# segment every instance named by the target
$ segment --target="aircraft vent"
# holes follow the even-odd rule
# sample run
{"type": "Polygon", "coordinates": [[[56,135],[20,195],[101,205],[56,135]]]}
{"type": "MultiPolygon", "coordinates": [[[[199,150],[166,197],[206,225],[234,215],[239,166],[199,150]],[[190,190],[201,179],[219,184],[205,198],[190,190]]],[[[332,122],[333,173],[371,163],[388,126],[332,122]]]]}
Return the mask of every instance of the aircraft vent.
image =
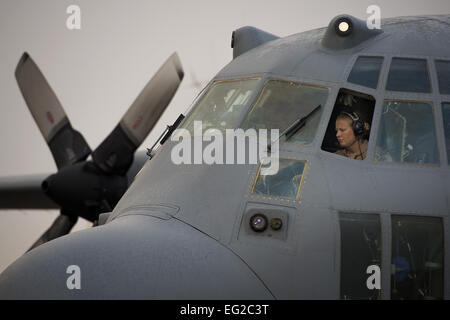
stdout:
{"type": "Polygon", "coordinates": [[[246,26],[233,31],[232,36],[231,48],[233,48],[233,59],[249,50],[250,50],[265,43],[279,38],[279,37],[256,28],[250,26],[246,26]]]}

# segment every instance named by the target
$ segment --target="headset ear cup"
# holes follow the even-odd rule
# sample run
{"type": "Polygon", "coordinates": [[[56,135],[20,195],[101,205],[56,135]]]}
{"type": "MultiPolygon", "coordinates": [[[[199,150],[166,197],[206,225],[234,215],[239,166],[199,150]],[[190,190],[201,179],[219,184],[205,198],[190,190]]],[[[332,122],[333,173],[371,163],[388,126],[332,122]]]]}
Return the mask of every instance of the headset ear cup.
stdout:
{"type": "Polygon", "coordinates": [[[360,137],[364,135],[364,124],[359,120],[355,120],[353,124],[353,130],[356,137],[360,137]]]}

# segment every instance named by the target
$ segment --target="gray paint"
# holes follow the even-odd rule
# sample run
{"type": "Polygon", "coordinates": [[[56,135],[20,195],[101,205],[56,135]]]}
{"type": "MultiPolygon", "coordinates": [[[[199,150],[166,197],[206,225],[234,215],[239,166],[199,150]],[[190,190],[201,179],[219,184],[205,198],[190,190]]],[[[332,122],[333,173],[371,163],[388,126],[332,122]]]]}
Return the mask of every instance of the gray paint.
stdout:
{"type": "Polygon", "coordinates": [[[246,26],[238,29],[233,32],[232,37],[232,42],[231,46],[233,49],[233,59],[242,54],[248,51],[265,43],[280,38],[274,35],[250,26],[246,26]]]}
{"type": "Polygon", "coordinates": [[[15,264],[2,273],[0,296],[4,299],[164,299],[170,298],[185,299],[272,299],[271,294],[245,263],[229,250],[206,235],[179,221],[173,220],[168,221],[146,216],[137,216],[133,215],[118,219],[107,225],[81,231],[45,244],[26,254],[15,264]],[[69,276],[66,272],[69,265],[79,265],[81,272],[81,290],[69,290],[65,284],[69,276]],[[85,249],[86,240],[92,245],[85,249]],[[21,277],[21,282],[16,281],[17,277],[21,277]],[[43,282],[49,284],[42,287],[43,282]]]}
{"type": "Polygon", "coordinates": [[[321,42],[323,46],[329,49],[338,50],[342,50],[351,48],[357,46],[361,44],[365,41],[371,38],[375,37],[384,31],[377,29],[367,29],[366,22],[349,15],[340,15],[332,19],[323,38],[321,42]],[[352,31],[348,36],[341,36],[336,33],[335,26],[338,22],[343,21],[350,21],[354,22],[348,27],[350,28],[349,32],[352,31]]]}
{"type": "Polygon", "coordinates": [[[222,298],[339,299],[340,271],[340,237],[338,212],[378,213],[381,217],[383,250],[382,261],[382,298],[390,298],[390,253],[391,247],[390,214],[399,214],[443,217],[445,230],[445,298],[450,300],[449,256],[450,169],[446,160],[442,126],[436,126],[441,164],[435,165],[376,163],[370,160],[374,150],[383,99],[389,98],[432,101],[437,124],[441,119],[439,108],[442,97],[436,93],[436,81],[432,73],[433,94],[390,93],[384,91],[388,65],[392,56],[425,57],[431,63],[435,57],[450,59],[450,16],[389,18],[382,22],[383,33],[337,50],[324,47],[322,40],[328,29],[318,29],[265,43],[238,56],[217,75],[214,80],[260,76],[262,82],[273,77],[327,86],[331,89],[313,143],[307,147],[286,143],[280,145],[280,157],[308,160],[300,198],[296,200],[262,197],[250,193],[258,165],[174,165],[169,157],[174,142],[167,141],[145,165],[103,226],[67,236],[49,243],[24,256],[0,275],[0,298],[31,298],[222,298]],[[320,148],[338,91],[342,86],[375,96],[376,103],[367,160],[353,161],[324,151],[320,148]],[[248,207],[278,208],[287,215],[286,236],[272,238],[251,234],[243,225],[248,207]],[[377,90],[346,83],[345,79],[358,55],[375,55],[385,57],[377,90]],[[86,289],[76,293],[67,291],[59,275],[68,264],[79,264],[86,273],[86,289]],[[37,270],[42,277],[30,276],[31,270],[37,270]],[[218,274],[224,281],[216,280],[218,274]]]}

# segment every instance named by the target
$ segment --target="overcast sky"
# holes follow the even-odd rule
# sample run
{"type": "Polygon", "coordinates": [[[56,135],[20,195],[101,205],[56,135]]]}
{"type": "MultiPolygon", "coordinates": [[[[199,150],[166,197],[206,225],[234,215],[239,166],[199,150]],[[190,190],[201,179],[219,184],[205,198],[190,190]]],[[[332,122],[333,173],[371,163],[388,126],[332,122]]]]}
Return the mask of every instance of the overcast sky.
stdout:
{"type": "MultiPolygon", "coordinates": [[[[292,0],[263,1],[259,0],[127,0],[84,0],[80,1],[52,0],[29,1],[21,0],[0,0],[0,176],[56,172],[56,167],[49,150],[23,100],[14,77],[14,70],[22,52],[27,51],[41,69],[61,102],[74,128],[80,131],[93,149],[108,135],[147,82],[171,53],[177,50],[186,75],[170,106],[140,149],[150,146],[167,124],[171,124],[179,114],[185,111],[201,88],[222,68],[231,61],[232,53],[230,46],[232,31],[243,26],[250,25],[282,37],[327,25],[335,15],[346,13],[365,20],[368,15],[365,8],[376,3],[381,9],[382,18],[407,15],[450,14],[450,0],[347,1],[323,0],[314,1],[292,0]],[[67,9],[72,3],[81,7],[81,30],[70,30],[66,27],[67,9]]],[[[48,227],[57,215],[58,211],[0,211],[0,272],[20,256],[48,227]]],[[[87,222],[81,221],[75,230],[87,227],[87,222]]]]}

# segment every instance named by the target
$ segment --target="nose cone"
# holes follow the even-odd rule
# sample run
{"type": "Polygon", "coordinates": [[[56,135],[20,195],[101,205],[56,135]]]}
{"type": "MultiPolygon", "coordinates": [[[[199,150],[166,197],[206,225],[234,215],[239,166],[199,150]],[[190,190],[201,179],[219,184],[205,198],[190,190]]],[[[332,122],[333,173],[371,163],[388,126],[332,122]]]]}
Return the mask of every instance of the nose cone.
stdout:
{"type": "Polygon", "coordinates": [[[27,253],[6,269],[0,276],[0,299],[270,299],[274,298],[261,281],[243,261],[227,248],[215,240],[182,222],[175,219],[165,220],[147,216],[129,215],[117,219],[103,226],[74,233],[47,243],[27,253]]]}

